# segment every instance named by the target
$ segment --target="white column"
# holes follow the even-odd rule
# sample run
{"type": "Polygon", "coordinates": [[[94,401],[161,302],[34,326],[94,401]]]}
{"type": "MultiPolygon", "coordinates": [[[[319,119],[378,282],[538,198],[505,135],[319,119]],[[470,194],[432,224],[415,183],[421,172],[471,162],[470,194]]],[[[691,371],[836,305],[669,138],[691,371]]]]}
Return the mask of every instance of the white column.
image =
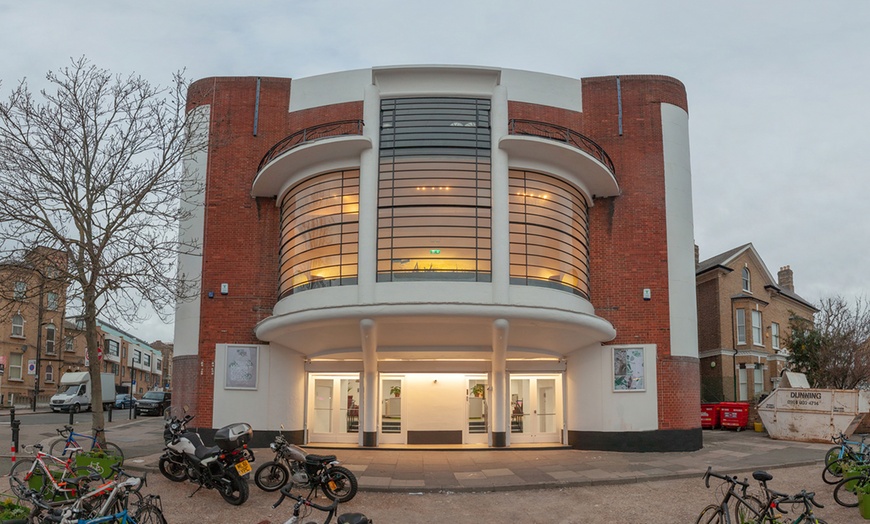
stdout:
{"type": "Polygon", "coordinates": [[[493,446],[504,447],[509,429],[506,418],[508,399],[506,377],[506,357],[507,351],[509,322],[504,319],[498,319],[493,322],[493,335],[492,346],[493,350],[492,363],[492,398],[491,402],[492,418],[493,446]]]}
{"type": "Polygon", "coordinates": [[[362,304],[374,302],[377,267],[377,204],[379,169],[379,133],[380,99],[377,87],[369,84],[365,90],[363,113],[364,123],[363,135],[371,140],[372,148],[363,151],[360,160],[360,181],[358,283],[359,301],[362,304]]]}
{"type": "Polygon", "coordinates": [[[498,147],[499,139],[508,133],[508,121],[507,92],[505,87],[500,85],[494,88],[490,118],[491,122],[491,181],[492,195],[491,199],[492,225],[492,277],[493,301],[497,304],[504,304],[509,302],[509,272],[510,268],[509,249],[509,213],[508,200],[509,196],[508,169],[508,158],[507,153],[498,147]]]}
{"type": "Polygon", "coordinates": [[[363,358],[363,383],[360,419],[362,423],[360,429],[363,439],[363,445],[376,446],[378,404],[377,391],[377,348],[376,325],[375,321],[371,319],[362,319],[360,323],[360,328],[363,358]]]}

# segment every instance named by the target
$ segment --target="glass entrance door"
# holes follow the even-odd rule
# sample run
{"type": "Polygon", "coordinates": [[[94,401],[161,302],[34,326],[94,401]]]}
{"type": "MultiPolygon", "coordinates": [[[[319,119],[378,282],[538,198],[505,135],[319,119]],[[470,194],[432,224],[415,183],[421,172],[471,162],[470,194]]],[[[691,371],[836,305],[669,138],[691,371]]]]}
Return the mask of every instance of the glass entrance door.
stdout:
{"type": "Polygon", "coordinates": [[[561,380],[551,376],[512,376],[510,382],[510,421],[511,443],[561,442],[561,380]]]}
{"type": "Polygon", "coordinates": [[[358,375],[346,376],[312,376],[309,382],[309,408],[308,412],[309,428],[309,442],[359,442],[359,419],[360,383],[358,375]]]}
{"type": "Polygon", "coordinates": [[[468,378],[467,399],[466,397],[467,421],[464,437],[464,443],[469,444],[484,444],[488,442],[488,430],[489,424],[488,419],[487,384],[485,377],[468,378]]]}

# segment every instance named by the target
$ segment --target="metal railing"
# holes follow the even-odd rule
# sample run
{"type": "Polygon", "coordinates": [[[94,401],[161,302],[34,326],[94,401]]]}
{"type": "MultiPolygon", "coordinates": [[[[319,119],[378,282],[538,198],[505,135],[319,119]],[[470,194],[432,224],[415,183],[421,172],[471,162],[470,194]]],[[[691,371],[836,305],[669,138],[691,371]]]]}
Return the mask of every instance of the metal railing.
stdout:
{"type": "Polygon", "coordinates": [[[615,168],[613,162],[603,148],[589,138],[568,128],[544,122],[521,119],[511,119],[509,123],[509,134],[533,136],[557,141],[568,144],[589,154],[604,164],[615,177],[615,168]]]}
{"type": "Polygon", "coordinates": [[[362,135],[363,131],[363,120],[345,120],[321,124],[303,129],[288,136],[278,142],[268,150],[258,165],[257,172],[259,173],[265,165],[278,156],[300,145],[320,139],[341,136],[358,135],[362,135]]]}

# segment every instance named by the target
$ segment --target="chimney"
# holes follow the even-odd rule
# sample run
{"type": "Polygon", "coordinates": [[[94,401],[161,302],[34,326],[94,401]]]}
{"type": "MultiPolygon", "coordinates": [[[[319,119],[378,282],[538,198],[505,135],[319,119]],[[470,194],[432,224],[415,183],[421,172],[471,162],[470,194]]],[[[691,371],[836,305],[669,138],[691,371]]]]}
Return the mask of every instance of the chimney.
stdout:
{"type": "Polygon", "coordinates": [[[699,264],[699,246],[695,243],[694,248],[695,267],[698,268],[699,264]]]}
{"type": "Polygon", "coordinates": [[[793,272],[789,266],[781,267],[778,273],[778,283],[780,287],[790,290],[790,291],[794,291],[793,272]]]}

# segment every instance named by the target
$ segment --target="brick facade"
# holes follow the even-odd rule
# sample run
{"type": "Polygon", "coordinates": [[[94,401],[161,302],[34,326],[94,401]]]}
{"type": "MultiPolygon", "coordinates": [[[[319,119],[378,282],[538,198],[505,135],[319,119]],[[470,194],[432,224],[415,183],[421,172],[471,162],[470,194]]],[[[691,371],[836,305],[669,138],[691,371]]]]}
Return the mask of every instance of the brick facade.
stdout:
{"type": "MultiPolygon", "coordinates": [[[[595,314],[609,321],[618,332],[613,344],[656,344],[657,350],[658,417],[660,430],[700,430],[698,411],[700,384],[697,358],[671,356],[665,185],[661,104],[672,104],[687,111],[686,89],[678,80],[660,76],[625,76],[582,79],[583,112],[522,102],[508,102],[508,117],[541,121],[569,128],[590,137],[606,151],[614,162],[620,196],[596,199],[589,215],[590,287],[595,314]],[[641,289],[650,289],[654,300],[643,300],[641,289]],[[618,104],[621,95],[623,111],[620,131],[618,104]]],[[[348,102],[288,113],[291,85],[290,79],[250,78],[208,78],[194,83],[190,88],[188,109],[204,104],[211,105],[210,143],[207,172],[200,334],[198,355],[174,358],[174,404],[190,404],[201,421],[211,420],[213,411],[215,345],[228,342],[258,344],[252,327],[269,316],[277,300],[279,260],[279,211],[273,198],[252,198],[251,187],[260,158],[278,141],[296,131],[321,123],[363,118],[363,102],[348,102]],[[218,293],[221,283],[229,283],[228,295],[218,293]],[[259,79],[259,108],[256,102],[259,79]]]]}

